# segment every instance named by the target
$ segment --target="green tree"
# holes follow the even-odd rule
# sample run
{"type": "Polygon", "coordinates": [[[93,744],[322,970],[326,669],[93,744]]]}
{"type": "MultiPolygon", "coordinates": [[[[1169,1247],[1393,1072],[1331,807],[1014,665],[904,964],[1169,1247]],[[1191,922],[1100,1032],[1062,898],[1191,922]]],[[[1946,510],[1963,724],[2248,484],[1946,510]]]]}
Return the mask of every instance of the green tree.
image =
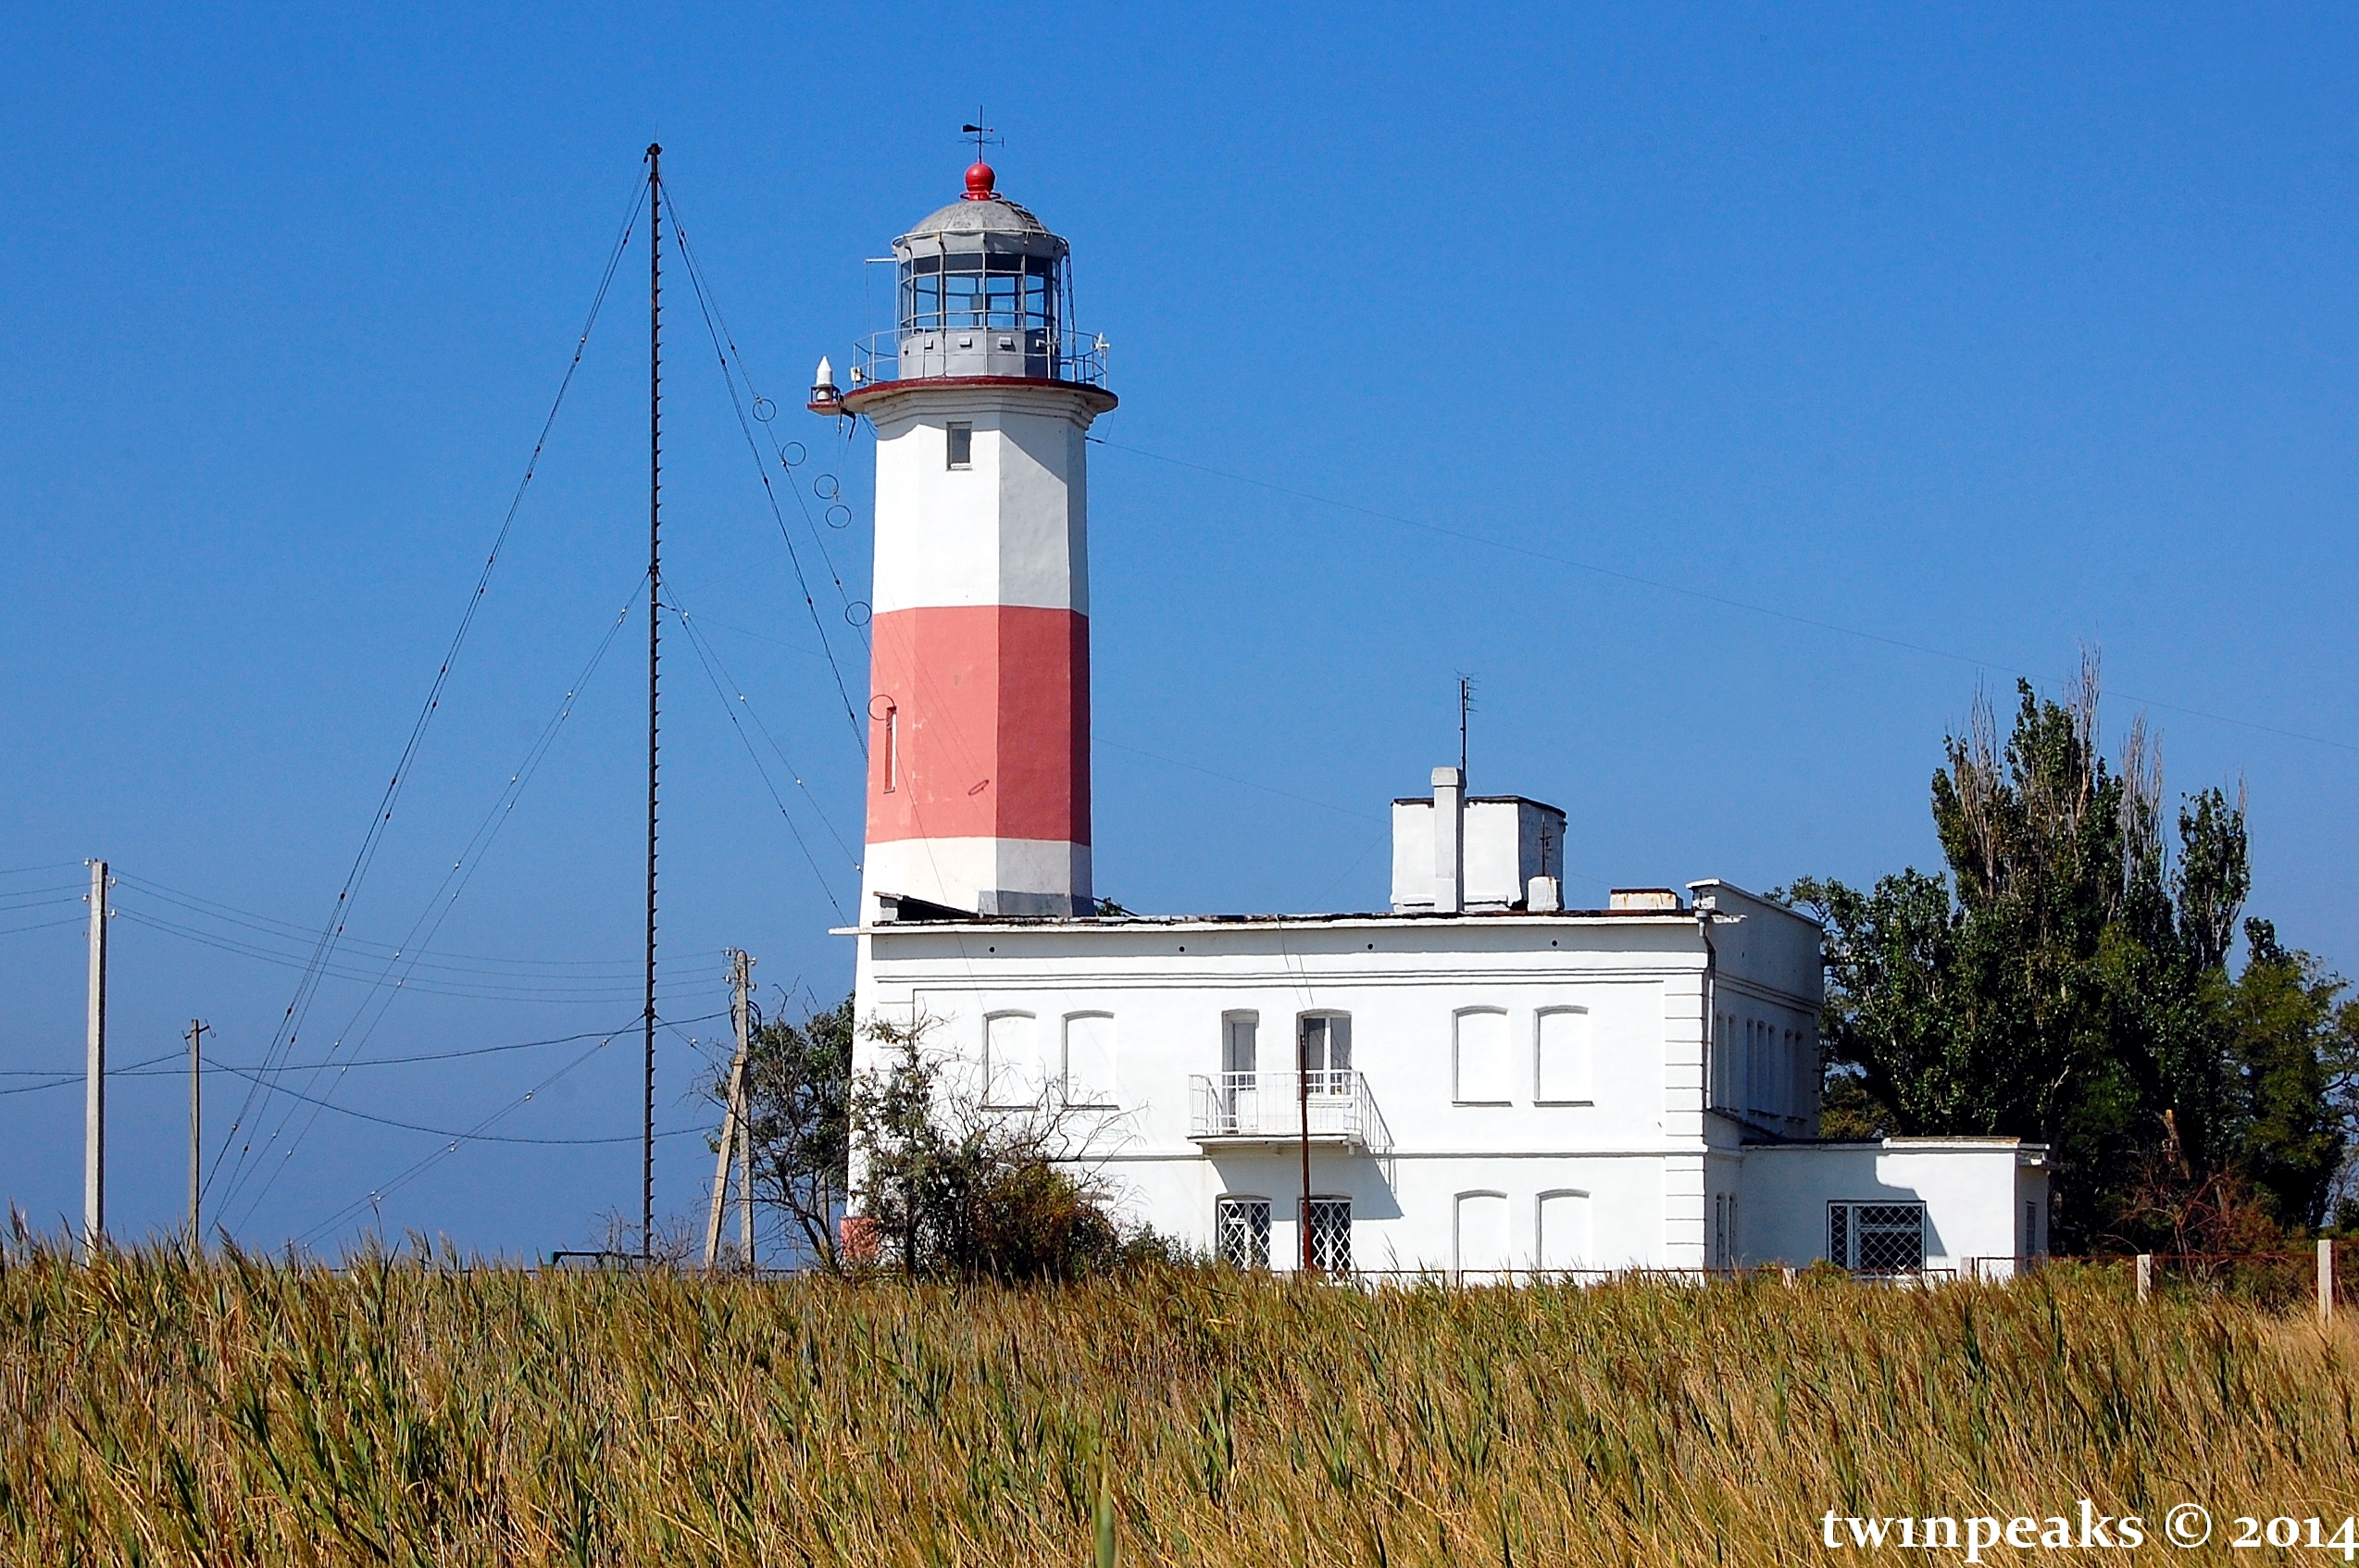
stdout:
{"type": "Polygon", "coordinates": [[[2333,1186],[2348,1151],[2353,1066],[2359,1059],[2359,1002],[2340,999],[2346,984],[2308,954],[2281,948],[2270,922],[2247,921],[2248,961],[2240,977],[2227,990],[2221,1009],[2237,1080],[2240,1164],[2276,1218],[2288,1225],[2315,1228],[2324,1223],[2333,1186]]]}
{"type": "Polygon", "coordinates": [[[2250,886],[2244,803],[2212,788],[2185,801],[2173,846],[2165,840],[2161,762],[2141,722],[2132,726],[2116,767],[2098,747],[2098,685],[2093,659],[2068,703],[2040,700],[2026,682],[2004,745],[1989,705],[1978,701],[1965,736],[1950,736],[1929,794],[1946,876],[1904,869],[1863,892],[1838,882],[1804,879],[1786,891],[1826,929],[1827,1003],[1821,1030],[1830,1071],[1822,1128],[1831,1135],[2003,1134],[2048,1143],[2058,1178],[2055,1235],[2068,1249],[2187,1237],[2187,1215],[2200,1210],[2228,1226],[2245,1193],[2280,1225],[2316,1225],[2349,1141],[2336,981],[2306,958],[2254,938],[2243,976],[2228,976],[2229,950],[2250,886]]]}
{"type": "Polygon", "coordinates": [[[778,1019],[757,1019],[750,1036],[747,1060],[748,1123],[752,1141],[754,1186],[757,1200],[776,1209],[805,1264],[834,1271],[841,1267],[837,1228],[847,1194],[854,1036],[852,998],[834,1007],[812,1010],[799,1026],[778,1019]]]}

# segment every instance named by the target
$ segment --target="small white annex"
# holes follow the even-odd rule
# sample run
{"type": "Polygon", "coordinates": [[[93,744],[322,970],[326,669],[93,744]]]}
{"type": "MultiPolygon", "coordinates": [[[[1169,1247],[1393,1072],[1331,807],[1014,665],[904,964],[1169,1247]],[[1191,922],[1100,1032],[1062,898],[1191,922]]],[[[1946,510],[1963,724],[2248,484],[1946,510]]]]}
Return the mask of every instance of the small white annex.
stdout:
{"type": "MultiPolygon", "coordinates": [[[[896,324],[861,347],[841,389],[821,359],[808,406],[872,424],[878,442],[866,850],[856,949],[856,1017],[917,1026],[986,1114],[1028,1115],[1045,1103],[1091,1129],[1086,1159],[1132,1219],[1245,1266],[1503,1276],[1834,1262],[1861,1272],[2003,1271],[2045,1246],[2043,1151],[1993,1139],[1818,1142],[1820,932],[1791,911],[1720,881],[1610,894],[1602,909],[1561,908],[1565,813],[1522,797],[1467,797],[1459,768],[1435,769],[1430,794],[1394,802],[1392,907],[1370,914],[1155,917],[1092,913],[1086,431],[1118,402],[1105,383],[1107,344],[1074,323],[1067,243],[996,189],[996,171],[977,161],[957,198],[895,240],[896,324]]],[[[877,1069],[884,1047],[863,1037],[855,1065],[877,1069]]]]}

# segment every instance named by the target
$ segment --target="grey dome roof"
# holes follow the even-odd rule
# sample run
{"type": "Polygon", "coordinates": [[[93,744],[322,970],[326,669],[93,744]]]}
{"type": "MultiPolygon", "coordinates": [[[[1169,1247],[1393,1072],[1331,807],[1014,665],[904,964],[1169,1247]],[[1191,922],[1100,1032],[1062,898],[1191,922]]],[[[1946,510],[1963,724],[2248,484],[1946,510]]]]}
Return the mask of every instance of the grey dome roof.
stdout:
{"type": "Polygon", "coordinates": [[[990,233],[1025,235],[1029,237],[1055,238],[1041,220],[1025,207],[1004,197],[995,195],[982,200],[961,198],[942,206],[917,224],[903,238],[909,239],[990,233]]]}

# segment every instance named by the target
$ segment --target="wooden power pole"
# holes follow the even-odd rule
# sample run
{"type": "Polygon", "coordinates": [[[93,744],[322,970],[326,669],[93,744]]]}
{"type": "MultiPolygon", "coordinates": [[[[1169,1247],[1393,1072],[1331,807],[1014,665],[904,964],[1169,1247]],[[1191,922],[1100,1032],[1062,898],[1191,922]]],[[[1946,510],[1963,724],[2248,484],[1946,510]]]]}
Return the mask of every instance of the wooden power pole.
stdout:
{"type": "Polygon", "coordinates": [[[754,962],[743,951],[730,950],[736,1048],[726,1083],[724,1124],[718,1143],[716,1166],[709,1207],[704,1262],[707,1273],[717,1268],[732,1160],[738,1166],[743,1263],[750,1273],[755,1265],[755,1249],[747,1073],[751,1027],[751,971],[754,962]]]}
{"type": "Polygon", "coordinates": [[[105,1233],[104,1191],[104,1130],[106,1007],[108,889],[107,863],[100,859],[90,862],[86,1087],[83,1250],[85,1262],[94,1262],[105,1233]]]}

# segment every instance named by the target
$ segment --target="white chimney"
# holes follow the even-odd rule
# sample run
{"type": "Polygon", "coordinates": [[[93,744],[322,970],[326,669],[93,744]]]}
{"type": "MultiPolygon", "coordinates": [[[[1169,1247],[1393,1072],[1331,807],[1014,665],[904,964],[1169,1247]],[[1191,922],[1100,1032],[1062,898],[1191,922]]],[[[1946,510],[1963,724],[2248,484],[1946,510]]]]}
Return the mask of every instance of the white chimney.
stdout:
{"type": "Polygon", "coordinates": [[[1464,907],[1465,838],[1464,776],[1459,767],[1446,766],[1432,770],[1434,852],[1433,908],[1439,913],[1460,913],[1464,907]]]}

